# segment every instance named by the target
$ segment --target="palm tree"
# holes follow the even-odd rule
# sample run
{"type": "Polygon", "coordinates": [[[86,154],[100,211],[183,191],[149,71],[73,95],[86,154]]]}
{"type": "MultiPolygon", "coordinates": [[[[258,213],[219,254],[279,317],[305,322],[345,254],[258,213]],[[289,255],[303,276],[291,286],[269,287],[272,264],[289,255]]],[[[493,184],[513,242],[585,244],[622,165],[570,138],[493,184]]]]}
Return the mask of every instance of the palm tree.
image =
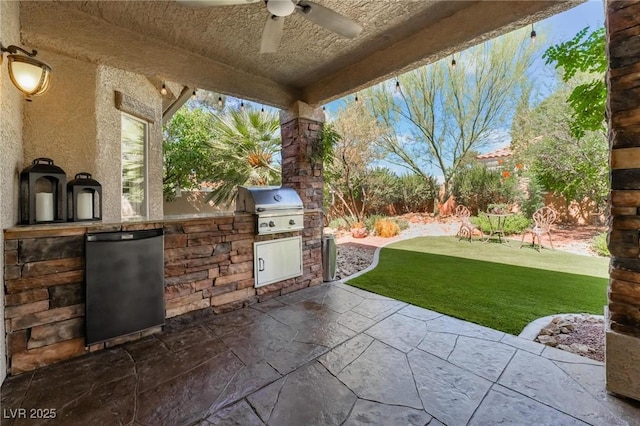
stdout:
{"type": "Polygon", "coordinates": [[[280,125],[278,115],[274,112],[260,112],[248,109],[241,110],[230,110],[223,114],[213,113],[213,127],[214,139],[209,142],[212,152],[213,160],[212,174],[208,177],[214,186],[211,193],[206,200],[219,204],[228,204],[235,198],[237,185],[272,185],[279,184],[280,180],[279,154],[281,143],[279,133],[280,125]]]}

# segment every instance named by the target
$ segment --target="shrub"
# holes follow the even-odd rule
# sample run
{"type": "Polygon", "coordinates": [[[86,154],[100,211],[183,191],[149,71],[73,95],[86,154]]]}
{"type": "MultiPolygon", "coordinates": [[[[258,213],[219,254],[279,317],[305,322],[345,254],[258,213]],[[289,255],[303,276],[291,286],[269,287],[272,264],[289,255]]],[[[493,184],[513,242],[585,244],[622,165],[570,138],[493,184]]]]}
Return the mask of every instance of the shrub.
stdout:
{"type": "Polygon", "coordinates": [[[606,257],[610,257],[611,255],[607,245],[607,232],[603,232],[592,239],[590,247],[594,251],[600,256],[606,257]]]}
{"type": "Polygon", "coordinates": [[[536,177],[531,177],[528,183],[526,194],[522,194],[519,202],[523,214],[528,217],[532,217],[533,213],[539,208],[544,206],[544,189],[536,177]]]}
{"type": "Polygon", "coordinates": [[[329,223],[329,227],[333,229],[349,229],[350,227],[346,220],[343,218],[334,218],[336,219],[332,219],[329,223]]]}
{"type": "Polygon", "coordinates": [[[471,167],[461,170],[453,182],[452,188],[452,192],[455,197],[458,204],[462,204],[468,207],[472,212],[486,211],[489,205],[498,203],[503,204],[510,204],[514,203],[518,191],[517,184],[517,177],[512,175],[504,176],[501,171],[488,169],[483,165],[477,164],[471,167]]]}
{"type": "Polygon", "coordinates": [[[403,230],[408,229],[410,225],[409,221],[401,217],[388,217],[380,215],[371,215],[364,219],[364,224],[367,229],[372,232],[376,232],[376,224],[378,221],[385,220],[393,222],[399,227],[399,232],[403,230]]]}
{"type": "Polygon", "coordinates": [[[437,181],[434,177],[430,176],[426,178],[416,174],[402,175],[399,179],[400,188],[399,197],[400,211],[409,212],[421,212],[428,211],[432,208],[434,199],[436,198],[438,185],[437,181]]]}
{"type": "Polygon", "coordinates": [[[400,180],[397,175],[387,168],[375,168],[367,178],[366,193],[366,208],[369,213],[388,214],[391,207],[400,201],[400,180]]]}
{"type": "Polygon", "coordinates": [[[376,235],[386,238],[392,237],[398,235],[400,232],[400,228],[397,223],[391,220],[386,219],[382,219],[375,222],[375,231],[376,235]]]}
{"type": "Polygon", "coordinates": [[[367,229],[372,232],[375,230],[375,223],[380,220],[384,219],[387,217],[380,215],[370,215],[364,219],[364,224],[367,229]]]}
{"type": "MultiPolygon", "coordinates": [[[[521,234],[531,225],[531,221],[521,214],[517,214],[506,217],[504,231],[506,235],[521,234]]],[[[479,216],[470,218],[471,222],[485,233],[490,231],[489,219],[484,214],[479,216]]]]}
{"type": "Polygon", "coordinates": [[[399,217],[401,218],[394,218],[392,219],[399,227],[401,231],[408,229],[410,226],[410,222],[406,219],[399,217]]]}

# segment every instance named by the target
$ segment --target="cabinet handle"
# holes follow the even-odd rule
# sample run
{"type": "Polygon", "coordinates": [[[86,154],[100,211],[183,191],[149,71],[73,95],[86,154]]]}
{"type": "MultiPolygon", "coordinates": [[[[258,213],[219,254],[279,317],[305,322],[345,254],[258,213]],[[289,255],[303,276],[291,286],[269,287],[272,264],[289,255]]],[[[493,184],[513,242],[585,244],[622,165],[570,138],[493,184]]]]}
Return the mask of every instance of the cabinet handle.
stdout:
{"type": "Polygon", "coordinates": [[[263,258],[259,258],[258,260],[259,266],[258,264],[259,268],[259,269],[257,270],[262,271],[266,270],[264,268],[264,262],[263,258]]]}

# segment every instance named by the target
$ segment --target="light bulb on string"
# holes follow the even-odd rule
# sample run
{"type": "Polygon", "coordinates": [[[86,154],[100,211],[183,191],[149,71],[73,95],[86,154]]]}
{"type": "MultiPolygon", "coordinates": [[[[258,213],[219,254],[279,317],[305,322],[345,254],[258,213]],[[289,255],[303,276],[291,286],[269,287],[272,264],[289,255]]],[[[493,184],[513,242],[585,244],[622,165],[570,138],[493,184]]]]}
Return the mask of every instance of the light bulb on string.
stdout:
{"type": "Polygon", "coordinates": [[[535,30],[534,31],[534,26],[532,22],[531,26],[532,30],[530,34],[530,38],[532,43],[536,41],[537,34],[535,30]]]}
{"type": "Polygon", "coordinates": [[[194,89],[192,94],[191,99],[196,99],[196,89],[194,89]]]}
{"type": "Polygon", "coordinates": [[[244,103],[245,102],[241,101],[240,108],[241,111],[244,111],[245,109],[244,103]]]}
{"type": "Polygon", "coordinates": [[[357,93],[355,96],[355,102],[359,102],[359,99],[357,93]]]}
{"type": "Polygon", "coordinates": [[[222,96],[221,98],[219,95],[218,100],[218,106],[222,106],[223,104],[222,96]]]}
{"type": "Polygon", "coordinates": [[[396,80],[395,86],[395,90],[396,92],[400,92],[401,89],[399,80],[396,80]]]}
{"type": "Polygon", "coordinates": [[[167,96],[167,92],[166,85],[163,81],[162,87],[160,91],[161,95],[165,96],[166,94],[167,96]]]}
{"type": "Polygon", "coordinates": [[[454,56],[451,63],[451,67],[453,68],[456,68],[457,63],[454,56]]]}

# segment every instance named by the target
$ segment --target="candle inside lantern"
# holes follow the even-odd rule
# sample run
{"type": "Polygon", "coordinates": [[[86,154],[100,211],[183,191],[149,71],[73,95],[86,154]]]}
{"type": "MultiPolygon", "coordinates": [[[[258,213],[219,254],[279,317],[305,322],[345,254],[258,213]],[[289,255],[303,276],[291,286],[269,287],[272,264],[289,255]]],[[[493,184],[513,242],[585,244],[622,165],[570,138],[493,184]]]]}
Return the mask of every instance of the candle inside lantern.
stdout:
{"type": "Polygon", "coordinates": [[[82,220],[91,219],[93,218],[93,193],[84,192],[79,194],[78,193],[77,206],[77,218],[82,220]]]}
{"type": "Polygon", "coordinates": [[[36,221],[42,222],[54,220],[54,204],[53,193],[40,192],[42,193],[36,193],[36,221]]]}

